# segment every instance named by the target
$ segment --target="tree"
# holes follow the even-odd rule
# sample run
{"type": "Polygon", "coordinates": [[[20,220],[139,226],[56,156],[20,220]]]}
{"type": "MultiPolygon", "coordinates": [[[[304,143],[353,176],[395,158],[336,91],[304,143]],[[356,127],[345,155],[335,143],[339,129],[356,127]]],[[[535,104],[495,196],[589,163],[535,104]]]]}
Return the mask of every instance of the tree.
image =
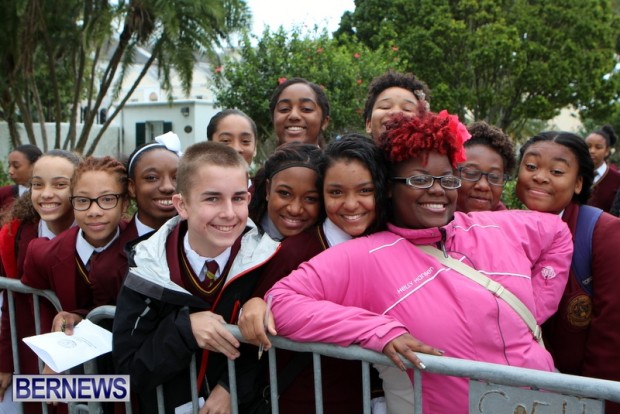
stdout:
{"type": "Polygon", "coordinates": [[[618,73],[608,76],[616,63],[615,54],[616,40],[620,26],[618,15],[612,11],[612,1],[598,0],[512,0],[493,1],[483,0],[398,0],[390,2],[378,0],[356,0],[356,10],[344,14],[336,38],[353,36],[372,49],[395,44],[408,58],[408,69],[427,82],[431,88],[434,108],[444,108],[475,120],[485,120],[517,135],[521,127],[530,119],[550,119],[564,107],[572,105],[587,113],[595,114],[607,111],[620,94],[618,73]]]}
{"type": "MultiPolygon", "coordinates": [[[[250,13],[244,0],[120,0],[112,2],[96,0],[18,0],[4,3],[1,7],[7,23],[1,30],[0,57],[6,78],[0,82],[0,103],[9,126],[12,141],[14,145],[19,143],[15,122],[23,121],[30,142],[34,142],[34,124],[52,121],[57,124],[53,147],[61,147],[60,122],[68,121],[71,127],[61,146],[91,155],[104,132],[118,114],[139,83],[151,68],[156,67],[161,78],[162,86],[172,97],[171,74],[174,70],[181,80],[183,92],[189,92],[195,62],[200,55],[215,56],[215,52],[230,35],[248,27],[250,18],[250,13]],[[120,96],[127,69],[132,65],[138,48],[148,49],[150,56],[141,66],[140,74],[124,96],[120,96]],[[104,108],[104,99],[111,92],[117,104],[106,108],[108,115],[105,123],[87,149],[88,139],[100,109],[104,108]],[[81,109],[85,110],[81,134],[77,134],[77,120],[81,109]]],[[[44,147],[48,145],[43,127],[44,147]]]]}
{"type": "Polygon", "coordinates": [[[371,50],[359,42],[345,39],[337,43],[325,31],[319,32],[316,27],[309,33],[304,34],[299,27],[288,34],[281,27],[273,33],[266,29],[259,40],[245,33],[239,48],[225,58],[222,66],[214,68],[217,106],[227,108],[238,108],[247,113],[256,123],[260,131],[260,139],[264,153],[269,154],[273,146],[271,119],[268,108],[271,95],[282,80],[294,77],[303,77],[323,87],[330,102],[331,120],[327,133],[328,137],[341,133],[362,130],[364,124],[361,116],[369,83],[373,78],[389,69],[398,70],[404,68],[400,51],[394,47],[381,47],[371,50]]]}

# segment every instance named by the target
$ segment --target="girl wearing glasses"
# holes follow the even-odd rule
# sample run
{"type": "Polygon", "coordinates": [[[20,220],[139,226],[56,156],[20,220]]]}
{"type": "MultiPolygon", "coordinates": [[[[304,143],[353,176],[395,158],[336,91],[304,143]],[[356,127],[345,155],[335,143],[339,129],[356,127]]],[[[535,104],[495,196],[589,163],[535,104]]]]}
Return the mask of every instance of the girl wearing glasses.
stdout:
{"type": "MultiPolygon", "coordinates": [[[[564,373],[620,381],[620,333],[617,328],[620,324],[620,279],[618,275],[620,260],[617,249],[620,238],[620,219],[599,210],[599,216],[593,216],[594,226],[590,233],[580,231],[577,223],[580,217],[595,208],[583,205],[590,199],[591,184],[594,174],[594,165],[586,143],[582,138],[572,133],[550,131],[541,133],[529,139],[522,147],[516,191],[519,198],[529,209],[554,214],[566,222],[575,239],[575,258],[585,250],[590,252],[590,263],[586,263],[584,276],[589,276],[590,283],[584,278],[582,283],[575,271],[585,259],[575,260],[567,285],[559,287],[562,295],[558,310],[543,327],[545,342],[554,359],[557,368],[564,373]]],[[[605,413],[620,414],[620,404],[607,402],[605,413]]]]}
{"type": "MultiPolygon", "coordinates": [[[[5,223],[0,232],[0,252],[1,275],[17,279],[22,278],[27,248],[30,242],[38,237],[52,239],[74,224],[74,214],[69,200],[71,178],[80,160],[77,155],[63,150],[51,150],[39,158],[33,165],[29,192],[15,202],[5,219],[5,223]]],[[[6,300],[3,305],[0,338],[0,402],[7,396],[5,392],[11,381],[11,373],[14,372],[8,304],[6,300]]],[[[31,317],[32,307],[26,295],[13,293],[16,319],[16,335],[19,339],[36,334],[31,317]]],[[[38,374],[37,358],[27,346],[19,340],[19,354],[20,374],[38,374]]],[[[40,412],[41,404],[27,404],[24,409],[28,412],[40,412]]],[[[5,406],[3,402],[0,406],[0,413],[5,406]]]]}
{"type": "MultiPolygon", "coordinates": [[[[454,175],[456,164],[464,160],[463,143],[470,135],[456,117],[443,110],[440,114],[427,113],[418,118],[396,119],[381,137],[380,144],[390,161],[392,182],[389,188],[392,206],[392,215],[386,231],[355,239],[329,249],[302,265],[289,276],[278,282],[267,294],[272,296],[273,316],[278,334],[297,341],[328,342],[344,346],[356,343],[373,350],[385,353],[397,366],[405,370],[398,353],[423,370],[424,365],[412,351],[552,371],[553,363],[550,355],[539,343],[526,323],[508,303],[431,255],[420,250],[418,246],[435,246],[440,257],[450,256],[472,267],[502,285],[524,302],[539,325],[556,310],[567,275],[572,248],[571,234],[559,218],[528,211],[485,212],[466,214],[455,211],[460,178],[454,175]]],[[[468,413],[468,379],[423,373],[423,413],[468,413]]]]}
{"type": "Polygon", "coordinates": [[[126,256],[122,248],[137,236],[135,229],[122,220],[128,204],[127,191],[127,174],[124,165],[110,156],[99,158],[89,157],[77,167],[71,182],[71,201],[77,226],[61,234],[52,240],[38,239],[32,242],[28,249],[24,270],[23,283],[37,289],[51,289],[56,293],[63,309],[52,321],[50,316],[56,313],[50,309],[42,320],[42,330],[72,332],[73,327],[94,307],[115,304],[116,298],[128,269],[126,256]]]}
{"type": "Polygon", "coordinates": [[[512,174],[516,163],[514,147],[508,136],[500,129],[481,121],[472,124],[467,128],[472,138],[465,142],[466,160],[457,167],[458,175],[461,179],[461,186],[458,190],[457,210],[467,213],[474,211],[486,211],[507,210],[500,200],[504,186],[512,174]]]}

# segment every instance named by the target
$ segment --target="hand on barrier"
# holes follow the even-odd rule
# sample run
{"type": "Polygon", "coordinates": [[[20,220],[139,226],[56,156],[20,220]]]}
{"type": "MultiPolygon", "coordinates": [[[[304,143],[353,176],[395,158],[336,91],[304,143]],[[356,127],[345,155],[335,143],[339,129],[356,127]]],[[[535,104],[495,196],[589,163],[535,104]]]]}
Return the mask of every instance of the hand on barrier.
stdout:
{"type": "Polygon", "coordinates": [[[419,369],[424,369],[426,368],[420,359],[416,356],[415,352],[419,352],[434,355],[440,356],[444,354],[444,352],[428,345],[426,345],[407,333],[396,338],[389,342],[383,349],[383,353],[391,359],[397,367],[404,371],[407,369],[399,356],[400,355],[414,364],[419,369]]]}
{"type": "Polygon", "coordinates": [[[219,385],[217,385],[211,392],[207,400],[201,409],[200,408],[199,414],[230,414],[232,410],[231,405],[229,392],[226,389],[219,385]]]}
{"type": "Polygon", "coordinates": [[[72,335],[74,326],[78,324],[83,319],[80,315],[68,312],[60,311],[54,318],[52,325],[52,332],[56,332],[61,331],[68,335],[72,335]]]}
{"type": "Polygon", "coordinates": [[[12,375],[11,373],[4,372],[0,372],[0,401],[1,403],[4,399],[4,395],[8,387],[11,385],[12,375]]]}
{"type": "Polygon", "coordinates": [[[257,297],[249,300],[244,304],[238,323],[240,331],[244,338],[249,342],[257,346],[262,344],[265,350],[271,349],[271,343],[267,336],[267,332],[271,335],[277,335],[274,318],[271,312],[267,319],[267,329],[265,329],[265,318],[267,307],[267,303],[261,298],[257,297]]]}
{"type": "Polygon", "coordinates": [[[212,351],[223,353],[228,359],[235,359],[240,355],[238,349],[240,345],[234,336],[226,329],[224,320],[221,316],[209,311],[196,312],[190,315],[190,321],[193,334],[199,346],[212,351]]]}

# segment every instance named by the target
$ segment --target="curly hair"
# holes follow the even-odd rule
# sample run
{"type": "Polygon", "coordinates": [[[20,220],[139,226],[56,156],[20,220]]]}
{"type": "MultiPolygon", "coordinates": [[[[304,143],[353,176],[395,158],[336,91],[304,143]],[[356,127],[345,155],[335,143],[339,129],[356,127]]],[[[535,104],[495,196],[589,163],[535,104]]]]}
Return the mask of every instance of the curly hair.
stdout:
{"type": "Polygon", "coordinates": [[[419,101],[429,102],[429,96],[430,92],[427,85],[413,74],[409,73],[404,74],[391,70],[374,78],[369,86],[368,92],[363,113],[364,119],[366,122],[371,119],[372,111],[378,97],[384,90],[393,87],[397,87],[405,89],[413,93],[419,101]]]}
{"type": "Polygon", "coordinates": [[[516,155],[514,145],[508,136],[500,128],[490,125],[483,121],[471,123],[467,128],[472,137],[463,145],[467,148],[477,145],[483,145],[489,148],[499,154],[503,161],[504,167],[504,172],[509,175],[513,174],[516,164],[516,155]]]}
{"type": "Polygon", "coordinates": [[[94,157],[90,156],[79,164],[74,173],[71,183],[71,189],[72,195],[77,183],[84,173],[90,172],[101,171],[106,172],[112,175],[115,175],[122,188],[122,194],[127,195],[128,177],[126,168],[121,162],[110,156],[98,157],[94,157]]]}
{"type": "Polygon", "coordinates": [[[469,134],[465,128],[454,115],[449,115],[445,110],[438,114],[426,112],[419,117],[408,118],[401,114],[394,117],[386,126],[386,131],[379,137],[379,146],[384,150],[389,161],[394,164],[414,158],[421,157],[424,165],[427,161],[429,152],[435,151],[442,155],[446,155],[455,169],[457,163],[465,160],[463,143],[468,139],[469,134]]]}

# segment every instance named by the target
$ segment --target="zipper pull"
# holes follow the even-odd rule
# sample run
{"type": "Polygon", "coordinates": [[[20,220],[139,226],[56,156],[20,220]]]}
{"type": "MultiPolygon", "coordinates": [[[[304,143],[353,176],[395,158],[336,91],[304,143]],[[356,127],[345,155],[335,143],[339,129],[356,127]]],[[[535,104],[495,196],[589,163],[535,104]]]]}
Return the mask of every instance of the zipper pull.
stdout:
{"type": "Polygon", "coordinates": [[[439,230],[441,234],[441,240],[437,242],[437,248],[441,250],[443,253],[445,258],[447,258],[449,257],[445,248],[445,244],[444,243],[446,239],[446,232],[444,228],[440,226],[439,230]]]}
{"type": "Polygon", "coordinates": [[[449,257],[445,248],[443,241],[440,241],[436,243],[437,248],[442,251],[445,258],[447,258],[449,257]]]}

